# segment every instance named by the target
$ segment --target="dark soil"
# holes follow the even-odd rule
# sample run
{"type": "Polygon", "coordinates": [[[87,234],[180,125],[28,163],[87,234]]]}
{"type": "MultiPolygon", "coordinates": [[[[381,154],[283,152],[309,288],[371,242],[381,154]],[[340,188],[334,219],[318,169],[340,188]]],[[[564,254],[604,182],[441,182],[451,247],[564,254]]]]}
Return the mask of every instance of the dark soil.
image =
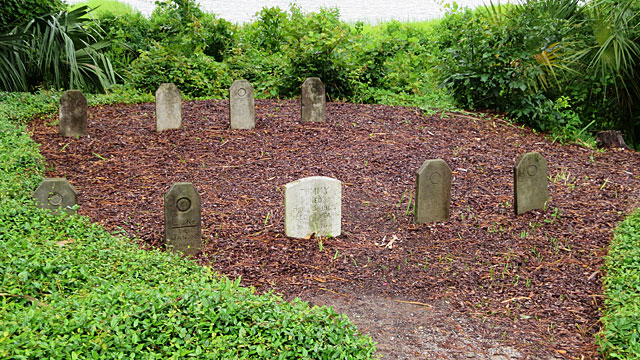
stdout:
{"type": "Polygon", "coordinates": [[[163,246],[163,195],[173,182],[192,181],[201,195],[204,251],[195,258],[229,277],[241,276],[243,285],[255,287],[258,292],[274,290],[288,298],[299,297],[320,304],[331,304],[352,314],[363,332],[372,334],[385,358],[500,358],[488,351],[498,344],[509,351],[502,358],[598,358],[594,335],[598,332],[602,295],[601,268],[614,227],[638,203],[640,154],[627,150],[598,151],[574,145],[561,146],[536,133],[490,116],[479,117],[457,114],[439,114],[428,116],[413,108],[328,103],[326,123],[299,124],[299,102],[256,100],[256,129],[252,130],[229,130],[228,101],[195,101],[183,103],[183,129],[155,133],[154,104],[101,106],[90,109],[89,136],[78,139],[61,138],[52,119],[35,120],[30,129],[49,165],[47,176],[65,176],[79,192],[80,213],[114,231],[122,230],[138,238],[144,248],[163,246]],[[291,181],[314,175],[334,177],[343,182],[342,235],[336,238],[300,240],[284,236],[282,186],[291,181]],[[424,160],[443,158],[454,171],[450,222],[415,226],[410,212],[416,172],[424,160]],[[513,164],[520,153],[538,151],[548,160],[551,200],[547,209],[515,216],[513,209],[513,164]],[[438,349],[431,349],[418,334],[420,328],[431,330],[446,327],[438,349]],[[383,305],[371,310],[367,325],[363,322],[368,304],[378,302],[383,305]],[[385,315],[400,317],[396,322],[383,321],[385,315]],[[405,333],[403,346],[393,335],[405,333]],[[481,339],[467,347],[464,339],[481,339]],[[444,326],[452,317],[463,320],[444,326]],[[417,320],[414,335],[408,334],[417,320]]]}

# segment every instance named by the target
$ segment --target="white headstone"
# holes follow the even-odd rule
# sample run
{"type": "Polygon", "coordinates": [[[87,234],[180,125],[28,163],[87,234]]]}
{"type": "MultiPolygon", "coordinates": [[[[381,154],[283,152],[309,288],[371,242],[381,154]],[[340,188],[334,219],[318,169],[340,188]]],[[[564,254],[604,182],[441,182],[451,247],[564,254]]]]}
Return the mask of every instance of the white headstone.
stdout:
{"type": "Polygon", "coordinates": [[[327,177],[313,176],[294,181],[285,185],[284,195],[285,215],[285,234],[290,237],[299,238],[306,238],[312,235],[338,237],[341,233],[341,210],[342,184],[339,180],[327,177]]]}
{"type": "Polygon", "coordinates": [[[182,128],[182,116],[181,111],[182,107],[181,94],[180,90],[173,83],[162,83],[156,92],[156,131],[159,132],[168,129],[178,129],[182,128]]]}

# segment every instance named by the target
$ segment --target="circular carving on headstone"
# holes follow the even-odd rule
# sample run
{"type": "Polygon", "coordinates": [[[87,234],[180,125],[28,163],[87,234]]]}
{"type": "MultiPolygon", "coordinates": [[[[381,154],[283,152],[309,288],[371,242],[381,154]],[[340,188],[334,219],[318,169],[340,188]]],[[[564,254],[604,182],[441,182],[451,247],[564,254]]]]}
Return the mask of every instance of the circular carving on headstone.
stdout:
{"type": "Polygon", "coordinates": [[[440,173],[436,172],[435,172],[430,176],[430,180],[432,184],[436,184],[440,183],[442,177],[440,173]]]}
{"type": "Polygon", "coordinates": [[[191,200],[185,197],[181,197],[183,198],[178,199],[176,203],[178,210],[183,211],[187,211],[191,206],[191,200]]]}
{"type": "Polygon", "coordinates": [[[246,89],[242,88],[240,88],[237,92],[238,96],[243,97],[247,94],[247,93],[246,89]]]}
{"type": "Polygon", "coordinates": [[[527,169],[527,173],[529,176],[533,176],[536,175],[537,171],[537,166],[535,165],[530,165],[527,169]]]}
{"type": "Polygon", "coordinates": [[[50,205],[57,206],[61,205],[63,201],[63,196],[58,193],[51,193],[48,198],[48,201],[50,205]]]}

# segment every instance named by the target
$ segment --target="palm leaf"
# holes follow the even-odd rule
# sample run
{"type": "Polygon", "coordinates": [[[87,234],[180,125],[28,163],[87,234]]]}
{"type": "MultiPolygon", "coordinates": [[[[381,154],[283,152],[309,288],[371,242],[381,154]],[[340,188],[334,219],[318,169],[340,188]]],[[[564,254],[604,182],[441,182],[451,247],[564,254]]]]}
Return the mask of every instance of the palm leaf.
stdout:
{"type": "Polygon", "coordinates": [[[31,77],[44,84],[50,86],[69,89],[74,88],[104,91],[105,88],[115,82],[115,74],[109,60],[99,51],[107,46],[109,42],[99,41],[99,36],[86,29],[86,24],[91,21],[86,15],[92,10],[86,6],[82,6],[72,11],[63,11],[36,18],[29,22],[23,29],[25,33],[33,34],[33,40],[31,41],[32,55],[35,61],[31,62],[28,70],[31,77]]]}
{"type": "Polygon", "coordinates": [[[21,59],[21,55],[27,48],[23,41],[28,37],[24,34],[0,34],[0,88],[5,91],[26,91],[27,88],[24,64],[21,59]]]}

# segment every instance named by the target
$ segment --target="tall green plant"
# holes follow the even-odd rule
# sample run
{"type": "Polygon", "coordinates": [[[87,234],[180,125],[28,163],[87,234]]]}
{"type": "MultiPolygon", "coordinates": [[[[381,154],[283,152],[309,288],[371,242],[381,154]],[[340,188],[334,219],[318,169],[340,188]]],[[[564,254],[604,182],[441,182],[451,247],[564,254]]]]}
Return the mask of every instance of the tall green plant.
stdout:
{"type": "Polygon", "coordinates": [[[575,58],[604,82],[612,82],[614,85],[609,94],[619,106],[622,116],[619,124],[610,124],[615,127],[621,127],[637,141],[640,137],[640,131],[638,127],[640,121],[640,5],[636,0],[594,0],[587,4],[588,20],[593,30],[593,40],[591,45],[575,53],[575,58]]]}
{"type": "Polygon", "coordinates": [[[22,60],[23,55],[27,49],[25,42],[26,35],[22,34],[0,34],[0,87],[3,89],[26,89],[26,73],[24,64],[22,60]]]}
{"type": "Polygon", "coordinates": [[[103,91],[107,87],[115,82],[115,74],[109,60],[102,54],[101,50],[109,45],[107,41],[100,41],[100,35],[90,30],[87,25],[92,21],[87,15],[90,11],[88,7],[84,6],[71,11],[63,11],[35,18],[18,30],[31,36],[28,42],[30,50],[27,54],[27,58],[23,58],[28,76],[28,87],[40,86],[70,89],[75,88],[103,91]]]}

